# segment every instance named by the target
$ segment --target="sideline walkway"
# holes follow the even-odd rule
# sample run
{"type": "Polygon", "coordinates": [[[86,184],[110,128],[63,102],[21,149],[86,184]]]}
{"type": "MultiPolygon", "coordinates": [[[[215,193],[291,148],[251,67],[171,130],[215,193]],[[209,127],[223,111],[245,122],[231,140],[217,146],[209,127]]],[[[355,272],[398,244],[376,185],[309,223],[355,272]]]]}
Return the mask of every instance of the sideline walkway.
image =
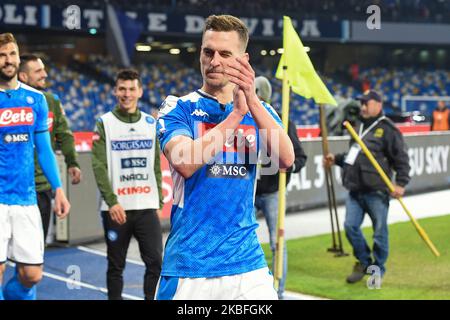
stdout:
{"type": "MultiPolygon", "coordinates": [[[[286,216],[285,225],[285,229],[286,239],[291,239],[331,233],[330,216],[328,208],[318,208],[320,209],[307,210],[296,213],[291,213],[286,216]]],[[[405,204],[415,219],[419,219],[428,217],[439,216],[450,214],[450,207],[447,200],[450,199],[450,190],[446,190],[409,196],[403,198],[405,204]]],[[[391,199],[388,220],[388,224],[405,221],[409,221],[409,218],[399,203],[396,199],[391,199]]],[[[258,237],[261,243],[265,243],[269,242],[268,230],[263,217],[258,220],[260,226],[257,230],[258,237]]],[[[342,232],[345,215],[345,206],[338,206],[338,213],[340,226],[342,232]]],[[[371,226],[370,218],[366,215],[365,219],[363,223],[363,227],[371,226]]]]}
{"type": "MultiPolygon", "coordinates": [[[[286,216],[285,225],[286,239],[292,239],[330,233],[331,232],[330,219],[328,208],[320,208],[318,209],[301,211],[296,213],[291,213],[286,216]]],[[[450,208],[447,199],[450,199],[450,190],[415,195],[404,197],[405,205],[416,219],[435,216],[440,216],[450,214],[450,208]]],[[[402,208],[397,200],[392,199],[390,203],[390,207],[388,220],[389,224],[405,221],[409,221],[409,218],[402,208]]],[[[259,227],[256,232],[261,243],[265,243],[269,242],[269,237],[267,228],[263,217],[258,219],[259,227]]],[[[134,263],[142,263],[139,253],[137,243],[133,238],[128,253],[128,259],[132,259],[134,263]]],[[[322,300],[322,298],[315,297],[294,292],[286,292],[285,296],[286,300],[322,300]]],[[[343,230],[343,225],[345,214],[345,206],[338,206],[338,213],[341,230],[343,230]]],[[[106,252],[105,244],[102,242],[85,246],[101,252],[106,252]]],[[[366,216],[363,225],[365,227],[371,225],[370,219],[366,216]]],[[[164,235],[164,244],[167,238],[167,232],[164,235]]]]}

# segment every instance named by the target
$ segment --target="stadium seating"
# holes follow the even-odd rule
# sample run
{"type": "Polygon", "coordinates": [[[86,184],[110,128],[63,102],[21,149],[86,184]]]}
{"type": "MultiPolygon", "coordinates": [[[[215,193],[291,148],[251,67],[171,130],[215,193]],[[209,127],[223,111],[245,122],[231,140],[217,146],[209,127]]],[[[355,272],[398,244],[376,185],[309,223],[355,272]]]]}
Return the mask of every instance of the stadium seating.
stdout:
{"type": "MultiPolygon", "coordinates": [[[[325,0],[318,1],[304,0],[264,0],[252,1],[230,0],[225,2],[221,0],[151,0],[136,0],[131,2],[126,0],[109,0],[108,2],[115,6],[124,10],[149,10],[169,12],[183,11],[187,10],[192,13],[206,14],[228,12],[240,15],[244,14],[261,15],[267,14],[267,8],[270,8],[271,14],[283,14],[297,12],[296,16],[307,18],[316,18],[320,17],[338,19],[362,19],[365,15],[365,9],[370,5],[379,5],[383,13],[383,20],[387,21],[428,22],[435,22],[440,23],[450,21],[450,2],[443,0],[325,0]]],[[[81,6],[85,6],[100,8],[104,7],[106,2],[99,0],[79,0],[75,2],[81,6]]],[[[44,2],[54,6],[67,6],[74,3],[69,0],[47,0],[44,2]]],[[[34,0],[17,0],[13,2],[28,4],[36,4],[34,0]]]]}
{"type": "MultiPolygon", "coordinates": [[[[113,95],[113,78],[119,68],[106,58],[101,56],[91,56],[86,63],[90,68],[95,70],[100,76],[110,81],[103,82],[96,79],[91,75],[84,74],[64,66],[59,66],[48,62],[49,70],[50,90],[59,96],[64,106],[73,131],[92,131],[97,118],[114,107],[116,101],[113,95]]],[[[450,96],[450,72],[443,70],[431,70],[406,68],[401,69],[371,68],[360,70],[360,78],[366,78],[371,87],[381,91],[385,97],[385,109],[388,114],[400,110],[402,95],[450,96]]],[[[181,96],[201,87],[202,81],[199,71],[180,63],[151,63],[137,66],[142,75],[144,90],[144,95],[141,101],[141,107],[145,112],[150,112],[152,108],[157,108],[168,94],[181,96]]],[[[290,117],[297,125],[318,125],[319,117],[318,109],[313,100],[307,100],[295,94],[291,94],[290,117]]],[[[339,78],[332,75],[324,79],[327,86],[338,102],[354,97],[361,93],[361,89],[337,80],[339,78]]],[[[273,87],[272,105],[278,110],[281,106],[281,82],[273,77],[274,70],[256,68],[256,74],[265,76],[270,79],[273,87]]],[[[429,113],[435,104],[430,103],[424,112],[429,113]]]]}

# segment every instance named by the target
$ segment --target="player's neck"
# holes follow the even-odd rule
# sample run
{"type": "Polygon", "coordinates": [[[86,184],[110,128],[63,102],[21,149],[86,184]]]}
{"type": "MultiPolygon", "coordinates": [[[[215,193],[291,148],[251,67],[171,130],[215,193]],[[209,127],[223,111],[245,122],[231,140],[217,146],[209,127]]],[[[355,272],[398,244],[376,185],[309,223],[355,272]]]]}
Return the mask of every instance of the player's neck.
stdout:
{"type": "Polygon", "coordinates": [[[136,113],[138,108],[137,105],[127,108],[126,108],[119,104],[119,111],[125,115],[129,114],[133,114],[136,113]]]}
{"type": "Polygon", "coordinates": [[[17,77],[14,77],[14,78],[8,81],[6,81],[2,79],[0,79],[0,89],[7,90],[12,90],[17,88],[18,84],[18,82],[17,77]]]}
{"type": "Polygon", "coordinates": [[[222,87],[213,87],[206,85],[208,84],[203,84],[201,90],[206,93],[216,98],[219,102],[219,103],[226,104],[232,101],[233,97],[233,91],[234,87],[229,85],[222,87]]]}

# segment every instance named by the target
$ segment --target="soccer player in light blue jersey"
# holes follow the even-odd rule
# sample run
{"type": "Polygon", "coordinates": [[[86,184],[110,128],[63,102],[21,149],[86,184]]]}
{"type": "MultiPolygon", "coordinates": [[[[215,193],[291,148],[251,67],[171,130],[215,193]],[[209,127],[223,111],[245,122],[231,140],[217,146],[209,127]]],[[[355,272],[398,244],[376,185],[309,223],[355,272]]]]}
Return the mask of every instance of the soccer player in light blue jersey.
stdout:
{"type": "Polygon", "coordinates": [[[55,213],[62,218],[68,214],[70,207],[61,185],[55,157],[52,150],[47,125],[47,117],[48,109],[46,101],[42,93],[18,81],[17,76],[20,61],[19,50],[14,36],[10,33],[0,34],[0,300],[31,300],[36,299],[36,290],[35,285],[42,279],[42,272],[44,245],[42,222],[37,204],[34,177],[34,147],[37,151],[39,163],[43,170],[55,193],[55,213]],[[6,259],[17,263],[17,273],[2,287],[6,259]]]}
{"type": "Polygon", "coordinates": [[[249,56],[246,50],[248,39],[248,30],[240,19],[227,15],[207,17],[203,34],[200,58],[203,87],[181,98],[168,96],[161,107],[158,122],[158,131],[161,147],[170,164],[174,186],[174,202],[171,214],[171,231],[166,244],[161,275],[156,299],[277,299],[277,294],[273,287],[273,278],[268,268],[255,231],[258,225],[254,214],[254,195],[258,153],[263,149],[270,154],[273,163],[279,164],[275,171],[290,167],[295,159],[292,143],[282,127],[280,119],[270,105],[260,101],[255,92],[255,74],[249,62],[249,56]]]}

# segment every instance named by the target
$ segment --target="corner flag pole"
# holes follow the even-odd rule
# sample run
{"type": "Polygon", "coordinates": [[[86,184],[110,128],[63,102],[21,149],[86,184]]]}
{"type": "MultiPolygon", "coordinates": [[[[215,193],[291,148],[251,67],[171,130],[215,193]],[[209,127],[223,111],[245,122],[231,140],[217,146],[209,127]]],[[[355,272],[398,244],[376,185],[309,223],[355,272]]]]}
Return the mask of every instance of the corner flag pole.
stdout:
{"type": "MultiPolygon", "coordinates": [[[[281,280],[283,272],[283,258],[285,235],[285,227],[286,187],[286,172],[280,170],[279,177],[278,211],[277,234],[277,239],[275,255],[274,282],[275,288],[278,290],[280,280],[281,280]]],[[[287,67],[286,64],[283,68],[282,95],[282,121],[286,134],[288,131],[289,105],[289,100],[290,90],[287,75],[287,67]]]]}
{"type": "MultiPolygon", "coordinates": [[[[375,159],[372,154],[357,134],[349,122],[347,120],[343,123],[353,138],[360,146],[365,154],[379,174],[384,182],[388,187],[390,192],[394,192],[394,187],[392,183],[381,167],[375,159]]],[[[415,219],[410,212],[406,207],[401,197],[397,199],[399,201],[402,207],[409,217],[414,226],[419,234],[425,242],[436,257],[440,257],[440,254],[431,241],[423,228],[419,224],[415,219]]]]}

